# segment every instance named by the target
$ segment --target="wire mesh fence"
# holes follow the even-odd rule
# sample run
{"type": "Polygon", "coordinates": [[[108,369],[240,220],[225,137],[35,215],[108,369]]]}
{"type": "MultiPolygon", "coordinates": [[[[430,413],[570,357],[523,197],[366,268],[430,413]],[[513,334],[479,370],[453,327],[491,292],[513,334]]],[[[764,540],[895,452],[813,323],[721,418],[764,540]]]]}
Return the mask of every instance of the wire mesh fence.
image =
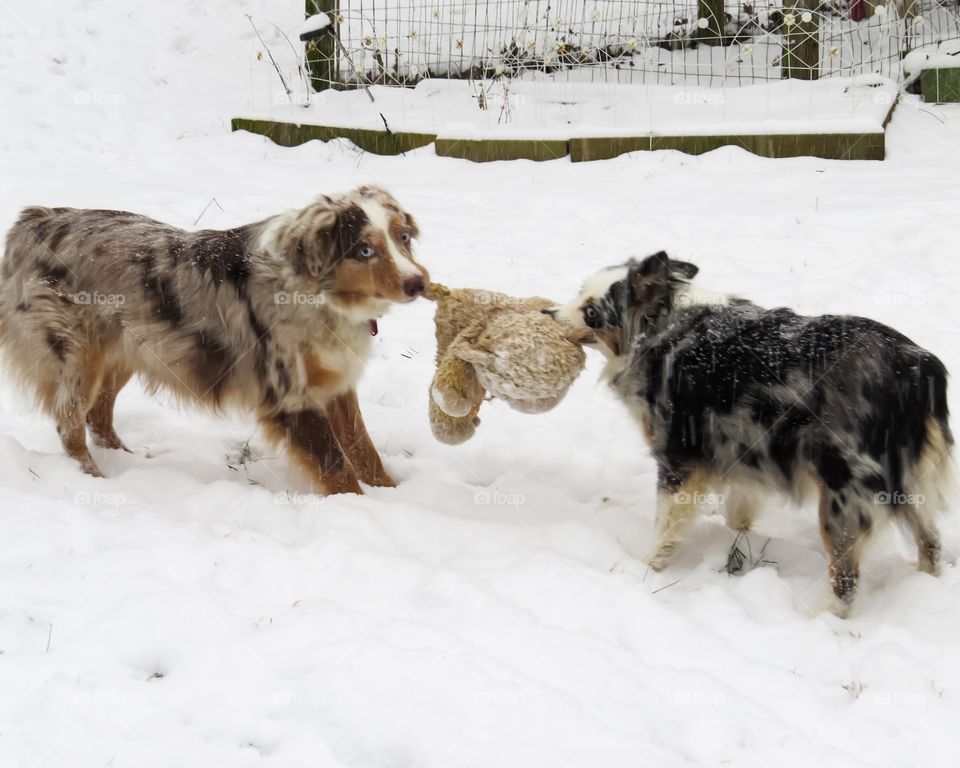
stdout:
{"type": "Polygon", "coordinates": [[[307,0],[308,13],[328,12],[333,22],[326,38],[308,42],[307,57],[315,88],[344,88],[363,84],[412,85],[426,77],[557,79],[579,82],[640,83],[727,86],[791,77],[808,79],[838,75],[877,74],[898,79],[901,60],[909,51],[960,38],[960,0],[894,0],[881,5],[873,0],[838,0],[830,4],[807,0],[771,0],[737,3],[721,0],[461,0],[338,0],[307,0]]]}

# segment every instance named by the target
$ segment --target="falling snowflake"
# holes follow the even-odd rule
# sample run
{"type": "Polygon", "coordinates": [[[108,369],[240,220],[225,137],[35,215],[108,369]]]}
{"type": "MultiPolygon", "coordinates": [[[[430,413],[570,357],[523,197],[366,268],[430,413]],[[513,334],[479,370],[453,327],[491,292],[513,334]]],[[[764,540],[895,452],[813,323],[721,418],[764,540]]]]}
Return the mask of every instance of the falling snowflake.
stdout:
{"type": "Polygon", "coordinates": [[[494,68],[494,75],[496,76],[500,76],[503,74],[503,70],[501,64],[497,64],[494,68]]]}
{"type": "Polygon", "coordinates": [[[602,15],[599,9],[595,9],[591,15],[592,21],[600,21],[602,17],[602,15]]]}
{"type": "Polygon", "coordinates": [[[697,23],[697,26],[701,29],[706,29],[709,25],[709,21],[705,18],[700,18],[697,23]]]}
{"type": "Polygon", "coordinates": [[[462,50],[463,48],[463,40],[461,39],[457,39],[456,42],[456,48],[462,50]]]}
{"type": "Polygon", "coordinates": [[[887,11],[886,6],[880,5],[875,8],[874,14],[881,17],[886,15],[887,11]]]}
{"type": "Polygon", "coordinates": [[[790,12],[789,14],[785,14],[783,18],[783,22],[785,26],[792,26],[796,21],[796,16],[790,12]]]}
{"type": "Polygon", "coordinates": [[[435,9],[432,13],[432,18],[437,19],[439,18],[439,11],[435,9]]]}
{"type": "Polygon", "coordinates": [[[630,39],[627,44],[627,48],[630,50],[636,50],[638,45],[637,40],[635,39],[630,39]]]}
{"type": "Polygon", "coordinates": [[[913,20],[913,24],[918,27],[923,25],[924,21],[922,17],[920,16],[916,16],[913,20]]]}
{"type": "Polygon", "coordinates": [[[838,58],[840,55],[840,51],[839,47],[833,46],[828,51],[829,56],[832,58],[838,58]]]}
{"type": "Polygon", "coordinates": [[[412,64],[409,68],[409,72],[412,77],[417,77],[419,74],[419,70],[417,66],[412,64]]]}
{"type": "Polygon", "coordinates": [[[753,49],[753,45],[746,43],[741,44],[741,52],[748,55],[752,53],[753,49]]]}
{"type": "Polygon", "coordinates": [[[804,11],[801,15],[801,20],[805,23],[810,23],[812,19],[812,14],[808,11],[804,11]]]}
{"type": "Polygon", "coordinates": [[[370,36],[366,36],[362,38],[362,45],[366,47],[369,47],[373,45],[373,40],[370,36]]]}
{"type": "Polygon", "coordinates": [[[409,34],[409,38],[413,40],[417,39],[417,33],[416,29],[411,28],[409,34]]]}
{"type": "Polygon", "coordinates": [[[354,66],[354,70],[356,75],[361,76],[363,75],[363,71],[362,67],[358,66],[354,66]]]}
{"type": "Polygon", "coordinates": [[[344,24],[345,19],[342,15],[338,14],[336,18],[336,22],[339,26],[340,25],[344,24]]]}

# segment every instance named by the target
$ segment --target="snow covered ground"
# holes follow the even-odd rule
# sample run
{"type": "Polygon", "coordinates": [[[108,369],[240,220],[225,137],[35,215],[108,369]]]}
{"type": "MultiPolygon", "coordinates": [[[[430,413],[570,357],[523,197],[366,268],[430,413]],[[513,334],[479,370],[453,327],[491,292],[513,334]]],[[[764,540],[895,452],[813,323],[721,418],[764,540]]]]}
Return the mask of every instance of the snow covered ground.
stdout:
{"type": "Polygon", "coordinates": [[[816,81],[783,80],[723,90],[663,85],[594,85],[583,83],[539,81],[426,79],[410,89],[375,85],[368,90],[376,101],[372,102],[364,90],[321,91],[308,102],[263,99],[242,117],[383,131],[384,120],[391,130],[433,134],[440,138],[565,139],[601,136],[699,136],[831,133],[881,133],[897,94],[897,83],[875,75],[854,78],[827,78],[816,81]]]}
{"type": "MultiPolygon", "coordinates": [[[[598,377],[596,358],[558,409],[532,417],[489,403],[477,437],[457,449],[433,442],[425,415],[433,356],[431,305],[422,301],[386,316],[360,394],[371,434],[401,486],[361,496],[311,499],[283,456],[268,451],[248,418],[221,420],[174,409],[128,386],[118,403],[118,430],[135,454],[94,451],[108,479],[87,478],[64,456],[53,428],[3,387],[0,399],[0,767],[412,766],[851,766],[956,765],[960,752],[960,571],[949,565],[939,580],[913,571],[911,548],[891,532],[867,557],[860,599],[849,621],[816,610],[828,587],[814,509],[770,504],[750,542],[770,563],[733,578],[722,571],[733,536],[714,515],[702,518],[671,568],[649,574],[639,558],[651,542],[654,471],[640,436],[598,377]]],[[[376,157],[337,142],[282,149],[254,135],[228,133],[228,120],[275,77],[243,12],[250,12],[270,45],[281,45],[267,21],[295,30],[302,16],[298,0],[183,0],[135,5],[119,0],[42,0],[3,8],[0,35],[0,231],[29,203],[129,208],[187,227],[235,225],[364,181],[389,185],[422,225],[421,259],[442,282],[566,298],[593,269],[662,247],[701,266],[703,285],[810,312],[856,312],[893,324],[960,370],[959,304],[960,108],[902,103],[889,129],[887,161],[880,163],[761,159],[730,147],[698,158],[665,151],[593,163],[471,163],[436,157],[430,147],[403,157],[376,157]]],[[[948,557],[960,553],[960,525],[954,513],[943,522],[948,557]]]]}

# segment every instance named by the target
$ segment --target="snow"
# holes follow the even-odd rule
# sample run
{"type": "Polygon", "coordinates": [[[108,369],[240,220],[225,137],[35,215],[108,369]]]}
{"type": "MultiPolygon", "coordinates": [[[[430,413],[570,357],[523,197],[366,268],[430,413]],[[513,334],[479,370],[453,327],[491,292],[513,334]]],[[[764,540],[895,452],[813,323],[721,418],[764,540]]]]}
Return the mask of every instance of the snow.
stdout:
{"type": "Polygon", "coordinates": [[[902,69],[906,75],[918,74],[925,69],[950,68],[960,67],[960,40],[950,39],[912,50],[903,58],[902,69]]]}
{"type": "Polygon", "coordinates": [[[301,34],[307,34],[320,31],[330,26],[332,22],[330,16],[326,13],[320,13],[309,16],[300,27],[301,34]]]}
{"type": "MultiPolygon", "coordinates": [[[[597,379],[603,362],[596,355],[559,407],[537,417],[485,402],[477,436],[455,449],[433,441],[425,414],[433,364],[432,304],[417,301],[385,316],[359,395],[371,434],[400,485],[358,497],[316,498],[242,415],[217,419],[150,398],[132,384],[119,397],[117,427],[133,455],[92,449],[108,479],[87,478],[64,456],[53,427],[0,383],[0,765],[16,767],[319,766],[809,766],[954,765],[960,755],[960,574],[951,564],[939,579],[914,572],[911,549],[893,532],[870,550],[854,615],[847,621],[815,611],[828,590],[815,510],[770,502],[750,539],[753,553],[773,562],[735,578],[722,572],[734,534],[706,514],[665,572],[648,573],[640,558],[652,543],[654,466],[622,406],[597,379]]],[[[956,210],[960,199],[960,107],[925,105],[908,96],[889,125],[886,162],[769,161],[730,147],[695,158],[672,152],[640,153],[598,163],[473,163],[437,157],[428,148],[392,158],[362,154],[344,141],[282,149],[255,135],[229,132],[229,119],[280,85],[245,15],[249,13],[283,67],[285,42],[270,22],[291,34],[302,23],[302,3],[289,0],[171,0],[136,7],[120,0],[64,0],[5,8],[0,35],[0,231],[29,203],[128,208],[183,226],[231,227],[366,181],[386,184],[415,215],[424,233],[419,256],[440,282],[565,300],[596,268],[662,248],[701,267],[701,286],[807,312],[858,313],[892,324],[960,370],[956,210]]],[[[942,524],[949,559],[960,551],[960,526],[952,513],[942,524]]]]}
{"type": "Polygon", "coordinates": [[[659,136],[842,133],[879,133],[896,98],[896,85],[883,77],[831,78],[815,81],[776,81],[737,88],[715,89],[662,85],[604,85],[568,82],[421,80],[413,90],[372,85],[373,104],[362,90],[326,91],[316,95],[309,104],[285,104],[278,98],[244,116],[293,123],[382,130],[384,117],[392,130],[435,134],[442,138],[564,139],[593,136],[659,136]]]}

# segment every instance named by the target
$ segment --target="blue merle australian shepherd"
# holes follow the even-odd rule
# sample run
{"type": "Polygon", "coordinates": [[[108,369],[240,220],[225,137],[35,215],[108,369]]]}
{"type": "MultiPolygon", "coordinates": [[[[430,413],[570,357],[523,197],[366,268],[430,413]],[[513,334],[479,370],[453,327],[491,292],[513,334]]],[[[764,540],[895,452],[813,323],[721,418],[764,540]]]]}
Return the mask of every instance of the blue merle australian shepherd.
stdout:
{"type": "Polygon", "coordinates": [[[704,292],[690,283],[699,268],[661,254],[602,271],[588,280],[575,300],[553,314],[571,329],[571,335],[600,349],[608,358],[605,376],[641,426],[658,465],[657,543],[648,563],[657,570],[665,567],[696,507],[692,502],[711,490],[726,490],[725,517],[732,528],[748,531],[756,510],[758,489],[781,489],[799,500],[811,486],[818,491],[820,528],[829,559],[835,612],[844,616],[856,593],[861,545],[870,531],[889,515],[904,525],[917,539],[920,571],[937,574],[941,549],[936,519],[949,475],[953,440],[948,423],[947,373],[940,360],[898,332],[869,319],[847,316],[803,317],[785,308],[765,309],[745,300],[704,292]]]}

